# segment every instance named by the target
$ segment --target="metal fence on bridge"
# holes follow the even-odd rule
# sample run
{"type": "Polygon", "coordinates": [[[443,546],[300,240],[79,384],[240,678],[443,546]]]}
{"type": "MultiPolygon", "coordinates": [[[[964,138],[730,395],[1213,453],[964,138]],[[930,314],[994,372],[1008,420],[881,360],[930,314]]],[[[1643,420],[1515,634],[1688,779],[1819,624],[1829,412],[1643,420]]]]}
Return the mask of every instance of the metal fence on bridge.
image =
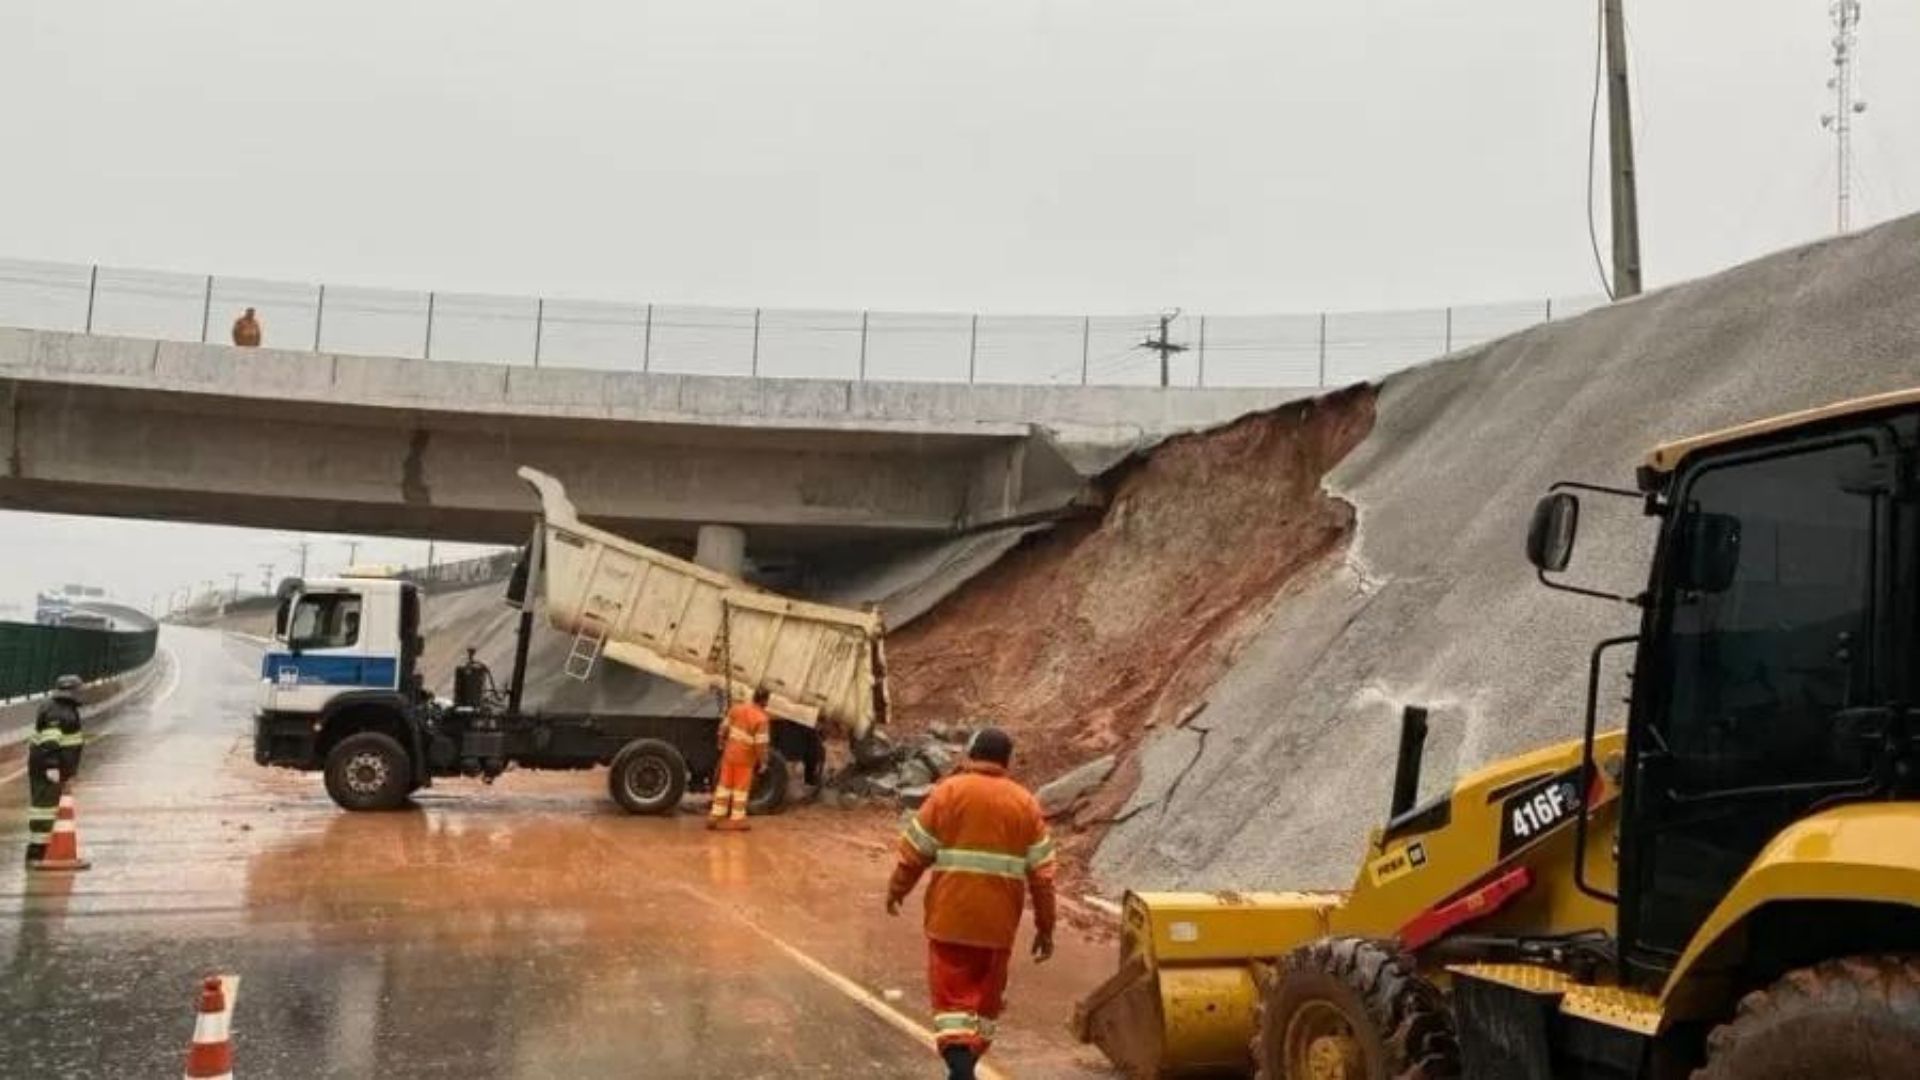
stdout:
{"type": "MultiPolygon", "coordinates": [[[[770,309],[627,303],[392,290],[0,259],[0,325],[193,341],[228,341],[231,322],[247,307],[256,308],[268,348],[573,368],[690,374],[1020,384],[1155,385],[1163,379],[1160,358],[1141,344],[1158,330],[1158,316],[995,315],[770,309]]],[[[1602,297],[1580,296],[1414,310],[1253,315],[1182,315],[1173,322],[1171,340],[1187,348],[1168,364],[1167,383],[1177,386],[1327,386],[1374,379],[1405,367],[1605,303],[1602,297]]]]}
{"type": "Polygon", "coordinates": [[[50,691],[57,677],[72,674],[90,682],[137,668],[151,660],[156,650],[157,628],[131,631],[25,623],[0,622],[0,701],[50,691]]]}

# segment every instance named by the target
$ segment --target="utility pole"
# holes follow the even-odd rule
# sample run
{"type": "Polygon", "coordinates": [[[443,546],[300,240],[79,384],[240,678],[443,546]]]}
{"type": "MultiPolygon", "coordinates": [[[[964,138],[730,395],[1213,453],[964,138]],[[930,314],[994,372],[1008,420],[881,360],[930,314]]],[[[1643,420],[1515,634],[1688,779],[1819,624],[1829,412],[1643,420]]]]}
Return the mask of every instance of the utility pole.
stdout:
{"type": "Polygon", "coordinates": [[[1853,117],[1867,111],[1867,103],[1854,99],[1853,66],[1858,27],[1861,16],[1861,0],[1835,0],[1829,7],[1836,33],[1832,41],[1834,74],[1826,84],[1835,94],[1834,112],[1822,115],[1821,125],[1835,134],[1837,171],[1836,228],[1840,234],[1850,230],[1852,156],[1851,139],[1853,117]]]}
{"type": "Polygon", "coordinates": [[[1614,299],[1636,296],[1642,291],[1642,270],[1637,205],[1637,175],[1634,162],[1627,55],[1623,7],[1624,0],[1603,0],[1609,103],[1611,205],[1614,299]]]}
{"type": "Polygon", "coordinates": [[[298,551],[300,559],[299,566],[299,576],[303,581],[307,575],[309,549],[311,545],[309,541],[303,539],[294,543],[294,548],[298,551]]]}
{"type": "Polygon", "coordinates": [[[1163,313],[1159,318],[1158,337],[1145,339],[1138,347],[1152,350],[1158,353],[1160,358],[1160,376],[1159,385],[1163,388],[1170,386],[1170,358],[1172,354],[1188,351],[1188,346],[1170,342],[1169,335],[1171,321],[1180,316],[1180,308],[1170,313],[1163,313]]]}
{"type": "Polygon", "coordinates": [[[360,542],[356,540],[351,540],[346,543],[349,549],[347,564],[350,568],[359,564],[357,555],[360,542]]]}
{"type": "Polygon", "coordinates": [[[230,602],[237,602],[239,598],[239,588],[241,580],[243,576],[241,572],[234,572],[229,575],[231,579],[230,602]]]}
{"type": "Polygon", "coordinates": [[[271,595],[274,591],[273,577],[276,566],[270,562],[259,564],[259,568],[262,572],[262,595],[271,595]]]}

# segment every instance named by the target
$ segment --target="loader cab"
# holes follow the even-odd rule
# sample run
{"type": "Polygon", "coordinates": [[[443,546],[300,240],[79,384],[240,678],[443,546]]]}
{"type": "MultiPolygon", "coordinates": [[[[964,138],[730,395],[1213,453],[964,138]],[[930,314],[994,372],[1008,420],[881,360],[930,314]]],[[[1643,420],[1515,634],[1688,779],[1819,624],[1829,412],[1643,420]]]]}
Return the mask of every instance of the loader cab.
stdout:
{"type": "MultiPolygon", "coordinates": [[[[1905,409],[1765,425],[1658,449],[1641,475],[1642,495],[1659,524],[1647,589],[1631,600],[1643,608],[1638,635],[1614,641],[1634,650],[1626,755],[1617,765],[1624,787],[1619,845],[1618,941],[1623,974],[1630,983],[1653,990],[1664,982],[1703,925],[1772,839],[1790,824],[1841,803],[1915,796],[1903,702],[1915,701],[1909,653],[1916,645],[1916,514],[1908,482],[1920,411],[1905,409]]],[[[1543,578],[1567,567],[1578,525],[1578,497],[1563,490],[1541,501],[1527,547],[1543,578]]]]}
{"type": "Polygon", "coordinates": [[[421,648],[419,591],[415,585],[374,571],[349,572],[339,578],[288,582],[281,587],[273,643],[262,658],[261,707],[268,713],[322,713],[344,695],[374,693],[411,697],[417,685],[416,675],[421,648]]]}

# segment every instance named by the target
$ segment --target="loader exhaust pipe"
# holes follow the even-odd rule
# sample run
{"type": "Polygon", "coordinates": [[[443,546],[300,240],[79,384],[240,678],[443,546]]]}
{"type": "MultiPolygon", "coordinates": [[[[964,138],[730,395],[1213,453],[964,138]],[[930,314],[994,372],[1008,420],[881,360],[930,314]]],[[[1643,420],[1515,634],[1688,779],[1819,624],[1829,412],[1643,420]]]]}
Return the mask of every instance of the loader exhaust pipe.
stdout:
{"type": "Polygon", "coordinates": [[[1428,708],[1421,706],[1409,705],[1403,708],[1398,754],[1391,805],[1388,821],[1392,822],[1414,808],[1419,793],[1425,739],[1428,733],[1428,708]]]}

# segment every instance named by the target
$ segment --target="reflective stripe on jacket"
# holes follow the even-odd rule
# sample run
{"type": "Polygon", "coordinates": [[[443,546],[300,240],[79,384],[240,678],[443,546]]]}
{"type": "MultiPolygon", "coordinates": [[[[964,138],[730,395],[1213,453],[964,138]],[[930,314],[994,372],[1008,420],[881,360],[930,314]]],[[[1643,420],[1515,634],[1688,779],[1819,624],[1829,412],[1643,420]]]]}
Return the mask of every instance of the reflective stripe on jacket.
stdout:
{"type": "Polygon", "coordinates": [[[750,702],[731,706],[722,722],[721,736],[723,764],[749,765],[757,769],[764,760],[770,748],[770,719],[765,710],[750,702]]]}
{"type": "Polygon", "coordinates": [[[925,902],[926,934],[936,941],[994,949],[1012,948],[1029,890],[1032,894],[1036,925],[1044,933],[1051,933],[1055,917],[1054,878],[1056,850],[1035,797],[996,765],[970,760],[959,773],[939,783],[918,812],[907,821],[899,842],[899,857],[889,894],[903,899],[924,872],[932,871],[925,902]]]}
{"type": "Polygon", "coordinates": [[[55,698],[43,702],[37,711],[34,729],[28,738],[28,767],[32,770],[59,769],[64,779],[77,774],[84,740],[78,707],[71,701],[55,698]]]}

